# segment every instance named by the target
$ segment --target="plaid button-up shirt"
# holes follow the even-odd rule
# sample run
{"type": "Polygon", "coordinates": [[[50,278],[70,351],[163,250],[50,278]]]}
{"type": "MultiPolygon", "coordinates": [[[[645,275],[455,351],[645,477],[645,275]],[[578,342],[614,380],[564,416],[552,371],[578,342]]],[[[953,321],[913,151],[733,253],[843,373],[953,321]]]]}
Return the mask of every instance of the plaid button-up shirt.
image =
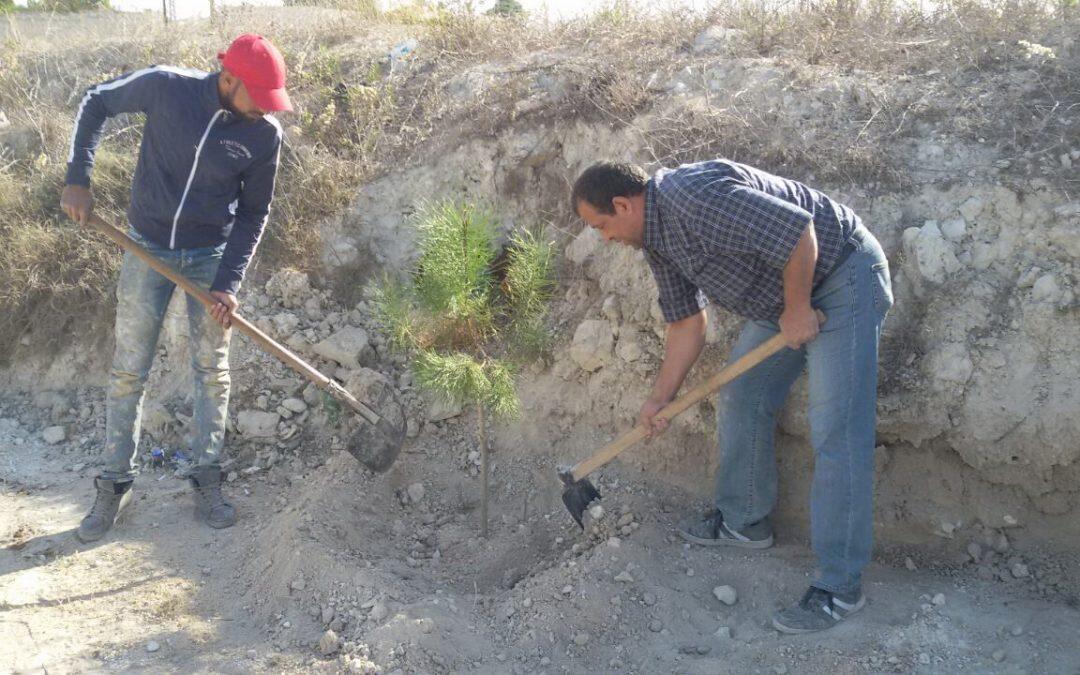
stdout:
{"type": "Polygon", "coordinates": [[[724,159],[659,170],[647,184],[645,198],[644,252],[658,284],[660,308],[667,323],[678,321],[699,312],[710,301],[725,309],[751,319],[777,320],[783,309],[783,269],[806,227],[813,222],[818,245],[818,257],[814,277],[815,285],[827,276],[860,220],[851,209],[802,184],[724,159]]]}

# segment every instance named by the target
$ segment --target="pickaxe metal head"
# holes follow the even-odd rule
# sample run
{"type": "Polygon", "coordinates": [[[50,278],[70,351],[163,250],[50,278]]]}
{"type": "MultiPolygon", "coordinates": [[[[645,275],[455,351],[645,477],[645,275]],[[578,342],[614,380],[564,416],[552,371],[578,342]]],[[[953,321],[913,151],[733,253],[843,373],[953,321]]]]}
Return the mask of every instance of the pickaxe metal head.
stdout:
{"type": "Polygon", "coordinates": [[[574,481],[571,467],[559,467],[558,472],[559,478],[565,486],[562,496],[562,501],[574,519],[583,531],[584,527],[582,519],[586,508],[594,501],[600,499],[601,495],[595,486],[586,478],[574,481]]]}

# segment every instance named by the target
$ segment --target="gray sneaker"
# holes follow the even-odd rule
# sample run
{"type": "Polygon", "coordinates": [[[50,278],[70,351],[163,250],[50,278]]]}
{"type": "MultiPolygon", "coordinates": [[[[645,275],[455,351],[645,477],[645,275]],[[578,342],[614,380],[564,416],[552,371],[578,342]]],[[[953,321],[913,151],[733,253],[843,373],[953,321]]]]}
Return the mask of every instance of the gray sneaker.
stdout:
{"type": "Polygon", "coordinates": [[[189,478],[195,492],[196,516],[204,521],[210,526],[217,529],[231,527],[236,521],[235,508],[225,500],[221,491],[221,471],[219,467],[214,466],[196,467],[189,478]]]}
{"type": "Polygon", "coordinates": [[[85,543],[93,542],[101,538],[118,520],[122,511],[132,499],[133,480],[118,481],[95,478],[94,483],[97,490],[95,501],[88,515],[83,518],[76,533],[77,538],[85,543]]]}
{"type": "Polygon", "coordinates": [[[810,587],[799,603],[776,613],[773,619],[773,625],[778,631],[788,634],[798,634],[822,631],[834,626],[865,606],[865,596],[859,591],[848,594],[837,594],[814,587],[810,587]]]}
{"type": "Polygon", "coordinates": [[[721,512],[716,509],[707,513],[702,517],[685,521],[677,528],[679,535],[687,541],[708,546],[728,546],[751,549],[764,549],[772,546],[774,540],[770,523],[765,519],[737,530],[731,528],[725,523],[721,512]]]}

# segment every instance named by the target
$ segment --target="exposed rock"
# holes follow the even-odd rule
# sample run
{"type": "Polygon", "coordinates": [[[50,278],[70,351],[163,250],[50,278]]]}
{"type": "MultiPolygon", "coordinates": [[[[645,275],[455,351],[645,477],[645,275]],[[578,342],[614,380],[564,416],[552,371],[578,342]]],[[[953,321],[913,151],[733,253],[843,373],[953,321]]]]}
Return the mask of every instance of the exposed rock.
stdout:
{"type": "Polygon", "coordinates": [[[728,585],[721,585],[723,586],[718,586],[713,589],[713,594],[719,601],[728,606],[734,605],[737,601],[737,593],[735,589],[728,585]]]}
{"type": "Polygon", "coordinates": [[[281,302],[284,307],[295,308],[301,306],[311,293],[310,283],[307,274],[290,268],[284,268],[276,271],[267,282],[265,288],[266,292],[281,302]]]}
{"type": "Polygon", "coordinates": [[[416,504],[423,500],[425,493],[425,489],[422,483],[417,482],[409,485],[407,491],[408,496],[411,503],[416,504]]]}
{"type": "Polygon", "coordinates": [[[902,241],[908,269],[914,278],[916,294],[921,297],[932,287],[942,284],[948,276],[958,271],[961,267],[950,243],[945,240],[940,229],[935,221],[927,221],[922,228],[909,228],[904,231],[902,241]]]}
{"type": "Polygon", "coordinates": [[[256,410],[244,410],[237,414],[237,429],[242,436],[254,438],[266,438],[275,436],[280,417],[276,412],[268,412],[256,410]]]}
{"type": "Polygon", "coordinates": [[[171,412],[158,402],[150,401],[144,405],[141,421],[141,426],[142,430],[148,433],[154,438],[160,440],[164,438],[167,434],[175,425],[177,421],[171,412]]]}
{"type": "Polygon", "coordinates": [[[950,343],[932,353],[927,361],[927,373],[939,390],[953,384],[963,385],[969,381],[975,368],[964,344],[950,343]]]}
{"type": "Polygon", "coordinates": [[[1039,277],[1035,282],[1032,288],[1032,300],[1037,303],[1056,304],[1061,297],[1062,293],[1054,274],[1048,273],[1039,277]]]}
{"type": "Polygon", "coordinates": [[[564,255],[569,260],[574,263],[579,265],[584,263],[590,256],[598,250],[602,242],[602,238],[597,231],[590,227],[584,227],[574,240],[567,248],[564,255]]]}
{"type": "Polygon", "coordinates": [[[303,400],[296,398],[287,398],[283,400],[281,405],[290,412],[298,414],[305,412],[308,406],[303,400]]]}
{"type": "Polygon", "coordinates": [[[51,445],[55,445],[62,442],[66,439],[66,429],[62,426],[52,426],[45,428],[42,432],[42,436],[45,441],[51,445]]]}
{"type": "Polygon", "coordinates": [[[744,36],[744,31],[717,25],[713,25],[708,27],[695,38],[693,45],[693,51],[698,54],[709,54],[729,50],[740,42],[744,36]]]}
{"type": "Polygon", "coordinates": [[[359,368],[369,349],[369,337],[366,331],[360,327],[346,326],[314,345],[313,349],[315,353],[322,357],[335,362],[347,368],[359,368]]]}
{"type": "Polygon", "coordinates": [[[326,630],[318,641],[317,647],[320,654],[324,656],[328,656],[337,652],[340,648],[341,644],[338,635],[332,630],[326,630]]]}
{"type": "Polygon", "coordinates": [[[611,362],[614,343],[614,336],[610,322],[603,320],[586,320],[577,327],[570,350],[570,356],[582,369],[590,372],[595,371],[611,362]]]}
{"type": "Polygon", "coordinates": [[[460,416],[463,412],[464,408],[460,403],[449,401],[442,397],[430,395],[427,413],[427,418],[429,422],[438,422],[460,416]]]}

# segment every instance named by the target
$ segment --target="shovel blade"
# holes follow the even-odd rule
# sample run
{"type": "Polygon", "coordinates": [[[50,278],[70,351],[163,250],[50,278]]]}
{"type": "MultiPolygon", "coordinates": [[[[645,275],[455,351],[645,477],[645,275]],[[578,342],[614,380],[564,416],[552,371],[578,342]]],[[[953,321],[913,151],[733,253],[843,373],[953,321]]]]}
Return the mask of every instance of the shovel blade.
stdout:
{"type": "Polygon", "coordinates": [[[406,435],[404,426],[398,428],[382,417],[377,424],[363,423],[350,439],[347,446],[348,452],[358,461],[370,470],[376,473],[383,473],[391,467],[399,455],[406,435]]]}
{"type": "Polygon", "coordinates": [[[574,519],[582,530],[584,529],[583,520],[584,511],[592,502],[601,498],[600,493],[586,477],[567,485],[562,494],[562,501],[574,519]]]}
{"type": "Polygon", "coordinates": [[[358,416],[354,419],[361,425],[350,438],[346,447],[349,453],[364,466],[375,473],[383,473],[393,465],[399,454],[405,441],[407,424],[405,410],[390,387],[384,387],[375,397],[379,412],[378,420],[372,423],[358,416]]]}

